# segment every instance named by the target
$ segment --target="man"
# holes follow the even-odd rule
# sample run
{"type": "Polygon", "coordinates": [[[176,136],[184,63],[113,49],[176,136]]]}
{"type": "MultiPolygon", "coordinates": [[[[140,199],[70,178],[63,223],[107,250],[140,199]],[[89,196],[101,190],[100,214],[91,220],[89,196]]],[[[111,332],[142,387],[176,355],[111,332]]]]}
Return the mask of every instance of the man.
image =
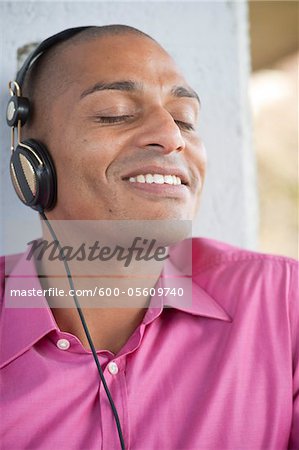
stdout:
{"type": "MultiPolygon", "coordinates": [[[[299,371],[298,360],[299,316],[297,297],[298,265],[291,259],[246,251],[208,239],[192,239],[192,302],[182,303],[171,295],[143,294],[135,307],[84,307],[83,311],[108,385],[118,412],[126,449],[299,449],[299,371]]],[[[56,206],[46,214],[49,221],[112,221],[151,221],[181,223],[192,219],[197,210],[205,176],[206,154],[198,132],[199,100],[168,54],[150,37],[130,27],[112,26],[88,29],[49,50],[33,65],[23,89],[34,107],[31,119],[24,129],[25,136],[39,140],[47,146],[55,164],[58,189],[56,206]]],[[[112,412],[96,369],[77,311],[73,308],[60,308],[60,296],[50,299],[50,289],[58,284],[66,291],[67,281],[50,278],[56,272],[58,262],[47,259],[40,262],[22,256],[9,258],[6,263],[8,275],[3,297],[2,330],[2,402],[4,414],[1,426],[3,448],[83,449],[120,448],[112,412]],[[31,288],[48,290],[38,309],[7,307],[16,276],[26,270],[31,288]],[[48,277],[37,279],[39,270],[48,277]]],[[[109,272],[114,271],[114,283],[120,290],[127,289],[134,275],[141,275],[140,287],[148,289],[160,286],[160,275],[180,278],[187,246],[184,229],[171,231],[168,239],[153,225],[160,240],[168,245],[182,241],[173,253],[172,261],[155,261],[150,267],[149,277],[144,262],[133,261],[126,269],[119,261],[109,262],[109,272]]],[[[86,288],[86,278],[77,277],[76,288],[86,288]]],[[[74,234],[77,243],[79,231],[74,234]]]]}

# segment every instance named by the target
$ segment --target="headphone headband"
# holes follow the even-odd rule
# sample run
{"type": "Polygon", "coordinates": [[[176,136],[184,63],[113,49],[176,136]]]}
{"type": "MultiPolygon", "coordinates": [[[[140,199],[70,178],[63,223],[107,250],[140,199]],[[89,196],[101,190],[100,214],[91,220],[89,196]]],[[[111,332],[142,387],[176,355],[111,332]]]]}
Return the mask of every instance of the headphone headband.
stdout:
{"type": "Polygon", "coordinates": [[[92,27],[94,26],[85,26],[83,27],[76,27],[67,29],[60,32],[46,39],[38,45],[38,47],[32,52],[30,54],[26,59],[21,68],[18,72],[16,77],[16,81],[20,87],[22,87],[27,72],[36,59],[37,59],[47,50],[56,44],[67,40],[80,32],[92,27]]]}

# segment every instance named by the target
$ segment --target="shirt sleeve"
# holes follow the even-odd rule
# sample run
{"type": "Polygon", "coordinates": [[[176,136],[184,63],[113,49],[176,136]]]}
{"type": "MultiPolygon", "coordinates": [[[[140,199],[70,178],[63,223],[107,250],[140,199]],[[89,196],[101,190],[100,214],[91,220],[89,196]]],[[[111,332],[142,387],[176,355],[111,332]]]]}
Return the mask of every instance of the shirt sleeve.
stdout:
{"type": "Polygon", "coordinates": [[[299,298],[298,294],[299,290],[298,288],[299,284],[299,264],[295,263],[292,266],[289,295],[290,315],[290,323],[292,336],[293,350],[293,414],[292,423],[288,447],[289,450],[299,450],[299,298]]]}

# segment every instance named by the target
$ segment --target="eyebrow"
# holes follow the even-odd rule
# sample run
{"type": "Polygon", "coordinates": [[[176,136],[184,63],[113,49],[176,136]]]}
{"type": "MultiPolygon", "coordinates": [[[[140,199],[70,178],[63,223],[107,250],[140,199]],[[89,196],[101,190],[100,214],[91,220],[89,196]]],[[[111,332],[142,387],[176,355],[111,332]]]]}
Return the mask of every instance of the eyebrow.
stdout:
{"type": "Polygon", "coordinates": [[[141,84],[135,82],[130,80],[126,81],[127,80],[120,80],[122,81],[117,81],[109,83],[101,82],[97,83],[85,90],[81,93],[80,98],[81,99],[93,93],[98,91],[109,90],[115,90],[131,92],[134,91],[138,91],[142,90],[142,88],[141,84]]]}
{"type": "Polygon", "coordinates": [[[179,86],[174,86],[171,90],[171,94],[176,97],[179,98],[187,97],[188,98],[193,98],[197,100],[200,106],[201,104],[201,102],[199,97],[197,93],[193,89],[189,87],[179,86]]]}
{"type": "MultiPolygon", "coordinates": [[[[98,82],[92,86],[88,88],[81,93],[80,98],[81,99],[96,92],[106,90],[115,90],[129,92],[134,92],[144,90],[142,84],[131,80],[119,80],[121,81],[110,82],[112,83],[98,82]]],[[[200,106],[201,104],[198,94],[191,88],[183,86],[173,86],[170,92],[174,97],[181,98],[187,97],[188,98],[193,98],[197,100],[200,106]]]]}

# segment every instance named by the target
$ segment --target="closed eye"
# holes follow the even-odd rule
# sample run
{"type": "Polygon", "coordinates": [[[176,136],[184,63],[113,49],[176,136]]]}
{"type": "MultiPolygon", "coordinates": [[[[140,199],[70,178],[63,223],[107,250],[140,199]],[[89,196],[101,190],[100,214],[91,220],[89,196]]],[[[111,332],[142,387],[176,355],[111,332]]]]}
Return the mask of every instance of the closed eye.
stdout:
{"type": "Polygon", "coordinates": [[[95,119],[97,122],[104,123],[116,123],[125,121],[135,116],[131,115],[122,115],[120,116],[96,116],[95,119]]]}
{"type": "MultiPolygon", "coordinates": [[[[108,123],[106,124],[115,123],[119,123],[124,122],[134,117],[134,115],[121,115],[119,116],[95,116],[95,121],[101,123],[108,123]]],[[[182,129],[186,130],[187,131],[193,131],[195,130],[194,126],[190,123],[178,120],[174,120],[177,125],[182,129]]]]}
{"type": "Polygon", "coordinates": [[[177,120],[174,120],[177,125],[181,128],[188,131],[193,131],[195,130],[194,126],[190,123],[185,122],[177,120]]]}

